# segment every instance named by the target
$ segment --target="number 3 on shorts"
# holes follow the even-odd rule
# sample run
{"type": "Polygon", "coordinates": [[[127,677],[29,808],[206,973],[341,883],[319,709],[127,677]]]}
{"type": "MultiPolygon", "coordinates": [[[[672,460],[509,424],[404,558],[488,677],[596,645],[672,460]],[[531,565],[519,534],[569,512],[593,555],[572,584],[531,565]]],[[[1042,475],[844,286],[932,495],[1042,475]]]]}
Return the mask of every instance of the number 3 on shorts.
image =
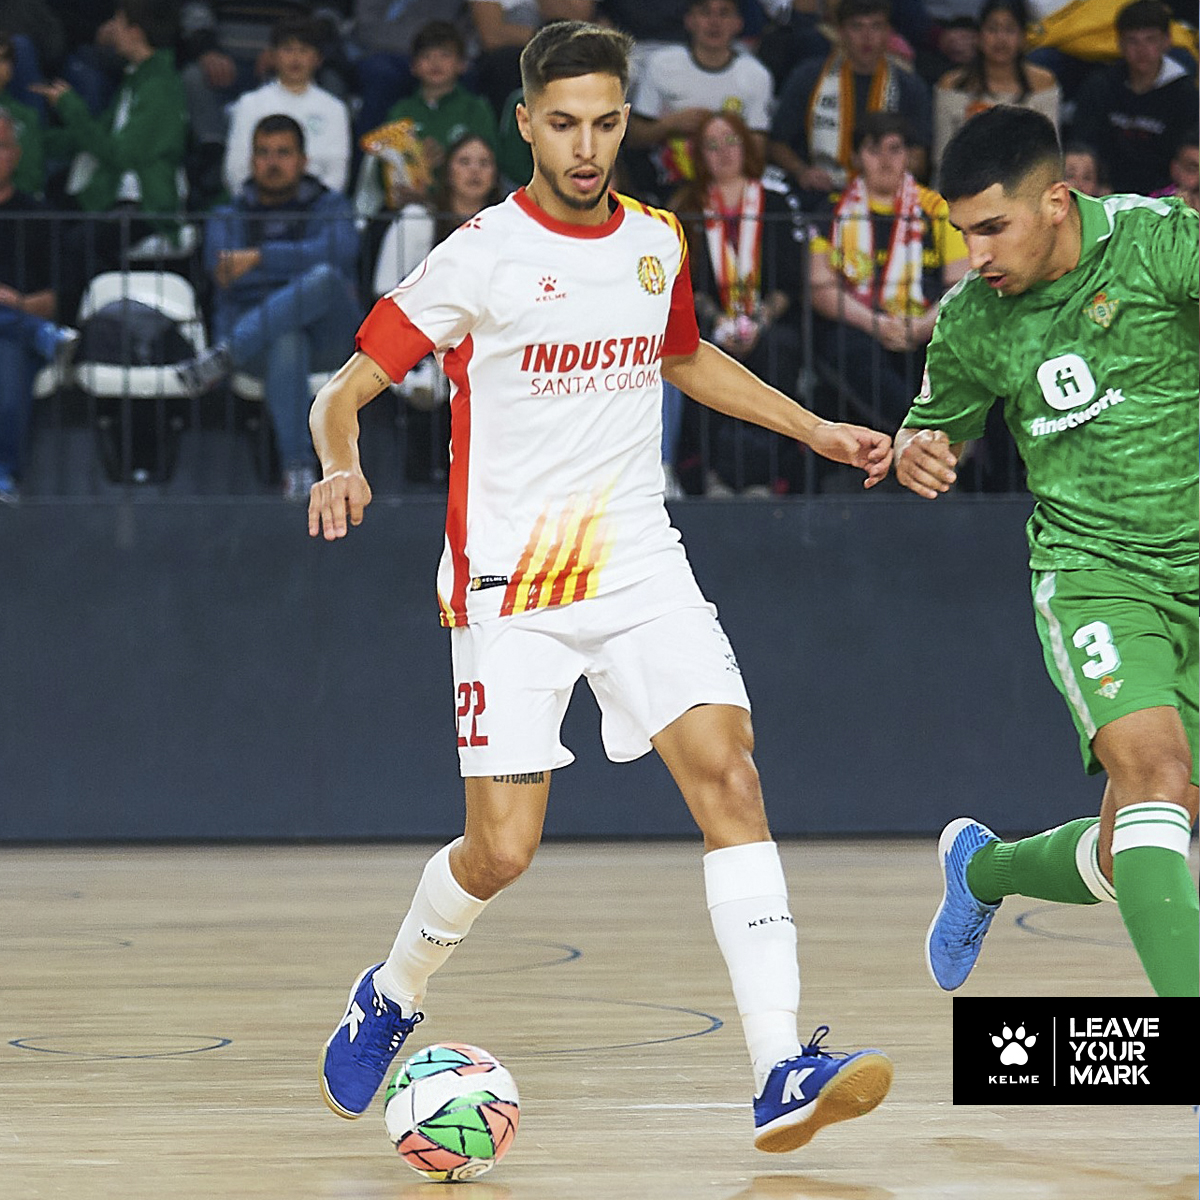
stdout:
{"type": "Polygon", "coordinates": [[[487,746],[488,737],[478,731],[478,721],[486,707],[485,691],[482,683],[478,681],[460,683],[457,689],[458,707],[457,705],[458,730],[457,743],[459,747],[476,746],[487,746]],[[469,728],[465,722],[470,717],[469,728]]]}
{"type": "Polygon", "coordinates": [[[1111,629],[1104,621],[1093,621],[1082,626],[1075,631],[1072,641],[1075,647],[1086,652],[1090,660],[1082,665],[1082,673],[1089,679],[1098,679],[1113,672],[1120,666],[1121,658],[1113,642],[1111,629]]]}

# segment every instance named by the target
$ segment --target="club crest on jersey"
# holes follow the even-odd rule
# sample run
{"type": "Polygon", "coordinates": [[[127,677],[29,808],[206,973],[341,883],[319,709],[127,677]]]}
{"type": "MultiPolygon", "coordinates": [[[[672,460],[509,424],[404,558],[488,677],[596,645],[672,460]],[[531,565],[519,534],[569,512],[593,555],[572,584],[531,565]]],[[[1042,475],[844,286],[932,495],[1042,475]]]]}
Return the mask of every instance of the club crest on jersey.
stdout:
{"type": "Polygon", "coordinates": [[[1100,681],[1100,686],[1095,689],[1097,695],[1107,699],[1112,700],[1116,698],[1124,681],[1123,679],[1116,679],[1111,675],[1105,675],[1100,681]]]}
{"type": "Polygon", "coordinates": [[[637,265],[637,275],[640,286],[650,295],[660,295],[666,290],[666,272],[660,259],[653,255],[645,255],[640,258],[637,265]]]}
{"type": "Polygon", "coordinates": [[[1085,314],[1098,325],[1107,330],[1114,320],[1119,301],[1115,299],[1108,299],[1106,291],[1100,291],[1096,295],[1089,306],[1084,309],[1085,314]]]}

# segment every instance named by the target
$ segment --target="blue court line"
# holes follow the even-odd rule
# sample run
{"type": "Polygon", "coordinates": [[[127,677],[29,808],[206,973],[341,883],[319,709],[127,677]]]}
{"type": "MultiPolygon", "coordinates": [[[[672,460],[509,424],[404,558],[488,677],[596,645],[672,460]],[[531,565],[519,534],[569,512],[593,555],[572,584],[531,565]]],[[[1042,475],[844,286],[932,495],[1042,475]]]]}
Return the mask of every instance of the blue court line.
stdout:
{"type": "Polygon", "coordinates": [[[1044,905],[1021,913],[1014,920],[1015,926],[1025,932],[1049,940],[1080,943],[1112,948],[1126,947],[1130,944],[1125,940],[1116,940],[1090,936],[1061,933],[1040,928],[1032,923],[1032,918],[1042,914],[1057,911],[1062,907],[1058,905],[1044,905]]]}

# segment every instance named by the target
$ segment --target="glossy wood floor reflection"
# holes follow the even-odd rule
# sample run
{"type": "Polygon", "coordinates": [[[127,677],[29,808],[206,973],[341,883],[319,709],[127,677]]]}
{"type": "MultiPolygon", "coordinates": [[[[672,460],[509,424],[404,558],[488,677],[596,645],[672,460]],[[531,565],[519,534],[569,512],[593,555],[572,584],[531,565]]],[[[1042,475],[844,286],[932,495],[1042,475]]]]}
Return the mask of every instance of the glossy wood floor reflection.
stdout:
{"type": "MultiPolygon", "coordinates": [[[[487,911],[469,940],[433,984],[427,1020],[409,1045],[456,1039],[487,1046],[513,1070],[522,1091],[522,1127],[510,1156],[488,1177],[453,1191],[467,1200],[1176,1200],[1197,1196],[1197,1126],[1187,1107],[957,1108],[950,1106],[950,1001],[927,981],[920,949],[940,886],[931,842],[787,844],[784,849],[803,961],[802,1033],[828,1021],[837,1047],[877,1045],[893,1055],[897,1075],[890,1097],[870,1116],[828,1128],[796,1154],[769,1157],[751,1149],[745,1047],[705,910],[696,846],[547,845],[530,873],[487,911]]],[[[339,1121],[321,1104],[315,1080],[318,1049],[339,1017],[354,974],[384,954],[430,847],[0,849],[0,1195],[7,1199],[439,1200],[446,1187],[423,1183],[393,1156],[377,1106],[359,1122],[339,1121]]],[[[1008,902],[989,938],[985,960],[967,995],[1149,995],[1114,908],[1065,909],[1008,902]]]]}

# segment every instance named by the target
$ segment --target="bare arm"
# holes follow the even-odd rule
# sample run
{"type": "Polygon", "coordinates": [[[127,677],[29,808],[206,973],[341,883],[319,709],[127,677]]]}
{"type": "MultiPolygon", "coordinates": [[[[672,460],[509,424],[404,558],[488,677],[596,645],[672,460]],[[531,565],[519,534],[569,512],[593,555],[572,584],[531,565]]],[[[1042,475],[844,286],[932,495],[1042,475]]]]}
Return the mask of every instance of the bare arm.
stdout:
{"type": "Polygon", "coordinates": [[[955,469],[965,446],[964,442],[950,444],[947,436],[942,430],[901,428],[896,435],[895,453],[896,475],[901,484],[923,497],[932,498],[947,491],[957,478],[955,469]]]}
{"type": "Polygon", "coordinates": [[[882,315],[875,312],[844,288],[842,277],[833,269],[827,252],[814,251],[810,256],[810,282],[813,308],[820,315],[834,321],[839,321],[874,336],[882,315]]]}
{"type": "Polygon", "coordinates": [[[663,359],[663,377],[694,400],[726,415],[745,420],[802,442],[829,459],[861,468],[868,474],[863,486],[870,488],[885,478],[891,461],[891,439],[885,434],[859,426],[825,421],[766,383],[711,343],[701,341],[694,354],[663,359]]]}
{"type": "Polygon", "coordinates": [[[44,320],[53,321],[56,315],[57,303],[56,293],[50,289],[27,293],[22,293],[6,285],[0,285],[0,304],[40,318],[44,320]]]}
{"type": "Polygon", "coordinates": [[[347,532],[347,514],[351,525],[361,525],[364,510],[371,500],[371,491],[362,472],[358,446],[359,428],[357,412],[392,382],[386,372],[369,356],[359,351],[354,354],[318,392],[310,411],[309,423],[314,445],[322,466],[323,478],[313,486],[308,513],[308,526],[311,537],[323,533],[326,541],[344,537],[347,532]]]}
{"type": "Polygon", "coordinates": [[[765,144],[768,160],[779,167],[796,180],[801,187],[807,190],[832,191],[835,185],[830,173],[825,168],[810,166],[787,143],[767,138],[765,144]]]}

